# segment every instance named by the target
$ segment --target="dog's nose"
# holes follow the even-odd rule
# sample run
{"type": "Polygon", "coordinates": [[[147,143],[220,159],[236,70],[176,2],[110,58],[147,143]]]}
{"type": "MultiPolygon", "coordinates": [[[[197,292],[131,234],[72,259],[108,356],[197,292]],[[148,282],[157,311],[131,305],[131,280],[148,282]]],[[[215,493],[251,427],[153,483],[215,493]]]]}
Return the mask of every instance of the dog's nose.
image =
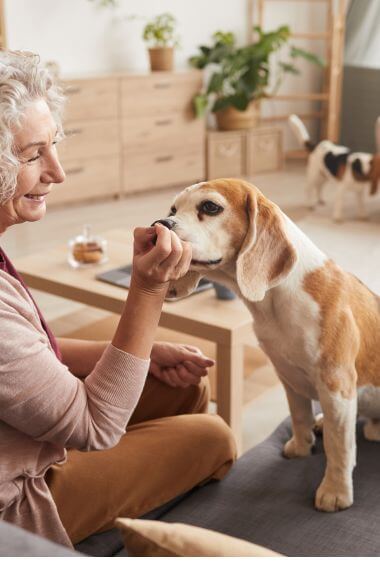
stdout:
{"type": "Polygon", "coordinates": [[[169,218],[167,219],[161,219],[157,220],[150,225],[153,226],[158,223],[166,227],[170,230],[171,230],[175,227],[176,223],[175,221],[169,218]]]}

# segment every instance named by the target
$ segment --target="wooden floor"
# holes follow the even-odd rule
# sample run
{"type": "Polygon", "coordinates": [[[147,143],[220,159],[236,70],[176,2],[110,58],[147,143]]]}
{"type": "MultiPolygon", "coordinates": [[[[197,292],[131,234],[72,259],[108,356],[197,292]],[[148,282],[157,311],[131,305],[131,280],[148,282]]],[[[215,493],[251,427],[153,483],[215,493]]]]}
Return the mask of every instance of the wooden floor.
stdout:
{"type": "MultiPolygon", "coordinates": [[[[48,213],[42,221],[32,224],[24,224],[10,228],[1,239],[1,245],[12,259],[49,248],[64,242],[81,232],[83,224],[91,224],[94,233],[100,235],[106,230],[121,227],[132,228],[139,225],[150,225],[154,220],[167,214],[174,196],[181,188],[171,188],[132,196],[120,200],[83,204],[72,207],[48,208],[48,213]]],[[[83,338],[97,337],[110,338],[117,321],[116,317],[107,313],[36,291],[34,295],[48,321],[58,336],[69,336],[74,335],[83,338]],[[98,323],[97,327],[93,326],[94,322],[98,323]]],[[[252,180],[268,197],[280,205],[285,212],[297,221],[305,215],[306,211],[303,204],[304,166],[295,164],[282,171],[259,176],[252,180]]],[[[267,358],[258,348],[247,347],[245,358],[245,401],[250,404],[278,386],[278,380],[267,358]]],[[[281,398],[280,405],[271,406],[266,417],[266,427],[262,434],[259,426],[255,426],[255,433],[250,433],[250,425],[245,425],[245,448],[267,436],[266,432],[276,425],[286,414],[286,406],[281,398]],[[268,416],[271,420],[268,427],[268,416]]],[[[158,338],[181,341],[193,341],[212,357],[214,350],[213,344],[186,337],[180,338],[169,331],[161,329],[158,338]]],[[[53,191],[60,192],[58,185],[53,191]]]]}

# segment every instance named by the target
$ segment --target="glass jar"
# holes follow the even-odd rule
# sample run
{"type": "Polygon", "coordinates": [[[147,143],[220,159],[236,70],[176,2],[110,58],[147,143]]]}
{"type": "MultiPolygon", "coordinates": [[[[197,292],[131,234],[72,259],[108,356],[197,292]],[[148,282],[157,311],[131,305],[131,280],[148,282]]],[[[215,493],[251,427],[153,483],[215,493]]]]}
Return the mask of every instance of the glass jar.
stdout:
{"type": "Polygon", "coordinates": [[[75,268],[86,266],[93,264],[100,264],[107,261],[107,241],[103,238],[91,235],[91,229],[90,225],[84,225],[83,229],[83,233],[70,240],[68,243],[69,252],[68,253],[68,261],[71,266],[75,268]]]}

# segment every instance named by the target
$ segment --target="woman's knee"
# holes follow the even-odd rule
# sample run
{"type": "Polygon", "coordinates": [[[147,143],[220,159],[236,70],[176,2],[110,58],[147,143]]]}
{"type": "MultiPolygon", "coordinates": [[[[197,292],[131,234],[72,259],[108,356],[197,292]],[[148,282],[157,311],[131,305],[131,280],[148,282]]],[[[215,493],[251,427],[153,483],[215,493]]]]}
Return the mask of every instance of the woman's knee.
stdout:
{"type": "Polygon", "coordinates": [[[203,447],[204,453],[214,458],[215,462],[219,464],[220,468],[225,464],[228,470],[237,457],[237,448],[235,439],[232,430],[220,416],[208,414],[196,415],[196,420],[197,426],[196,430],[198,439],[203,447]]]}
{"type": "Polygon", "coordinates": [[[210,386],[208,377],[203,377],[198,384],[193,386],[194,398],[195,403],[192,410],[192,413],[207,413],[210,400],[210,386]]]}
{"type": "Polygon", "coordinates": [[[186,388],[178,388],[175,390],[183,390],[181,396],[183,399],[182,404],[178,412],[180,414],[202,414],[207,412],[210,400],[210,387],[208,377],[203,377],[198,384],[194,384],[190,385],[186,388]]]}

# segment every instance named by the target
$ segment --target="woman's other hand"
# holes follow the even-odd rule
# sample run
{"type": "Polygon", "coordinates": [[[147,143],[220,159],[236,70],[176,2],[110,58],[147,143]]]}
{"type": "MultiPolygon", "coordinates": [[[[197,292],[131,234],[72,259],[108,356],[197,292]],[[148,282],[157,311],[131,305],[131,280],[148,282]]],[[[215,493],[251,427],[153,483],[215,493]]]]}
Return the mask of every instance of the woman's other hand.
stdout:
{"type": "Polygon", "coordinates": [[[147,228],[136,228],[134,232],[134,252],[133,263],[132,282],[141,288],[151,291],[160,291],[167,288],[169,281],[176,280],[185,275],[189,268],[191,261],[192,253],[192,249],[189,243],[181,241],[178,236],[163,225],[158,224],[153,227],[147,228]]]}
{"type": "Polygon", "coordinates": [[[214,365],[215,361],[207,357],[196,347],[189,345],[175,344],[167,342],[155,342],[152,349],[151,358],[150,372],[158,379],[173,387],[180,387],[185,388],[192,384],[199,384],[201,377],[206,376],[208,372],[208,368],[214,365]]]}

